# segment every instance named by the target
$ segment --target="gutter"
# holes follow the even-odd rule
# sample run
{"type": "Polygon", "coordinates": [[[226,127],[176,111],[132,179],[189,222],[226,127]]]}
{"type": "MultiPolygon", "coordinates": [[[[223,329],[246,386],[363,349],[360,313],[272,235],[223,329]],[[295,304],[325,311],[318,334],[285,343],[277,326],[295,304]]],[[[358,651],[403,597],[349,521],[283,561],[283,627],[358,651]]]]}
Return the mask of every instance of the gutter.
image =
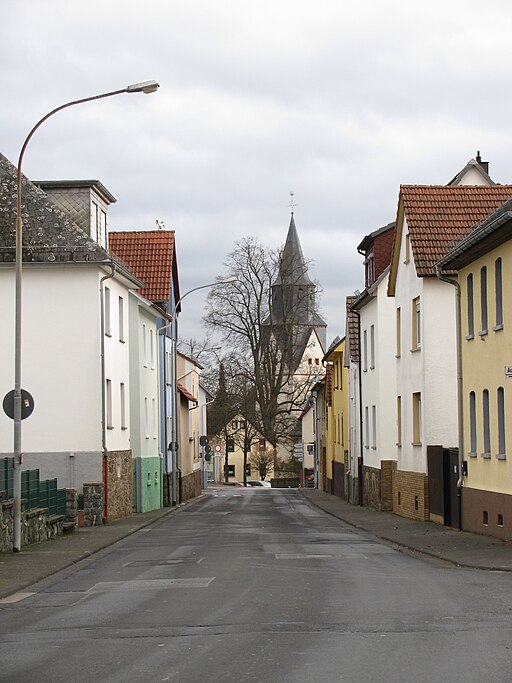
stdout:
{"type": "Polygon", "coordinates": [[[104,288],[104,284],[105,280],[113,278],[116,272],[116,264],[110,261],[111,273],[102,277],[100,281],[100,346],[101,368],[101,396],[102,416],[101,420],[102,424],[102,442],[104,497],[104,521],[108,524],[108,457],[107,444],[106,421],[106,394],[105,349],[104,288]]]}
{"type": "Polygon", "coordinates": [[[463,397],[462,374],[461,326],[461,295],[460,286],[457,280],[448,277],[442,273],[439,262],[435,267],[435,274],[438,279],[455,287],[456,305],[456,339],[457,361],[457,392],[458,414],[458,471],[457,490],[459,521],[459,530],[462,530],[462,490],[464,474],[463,473],[463,463],[462,452],[464,441],[463,414],[463,397]]]}

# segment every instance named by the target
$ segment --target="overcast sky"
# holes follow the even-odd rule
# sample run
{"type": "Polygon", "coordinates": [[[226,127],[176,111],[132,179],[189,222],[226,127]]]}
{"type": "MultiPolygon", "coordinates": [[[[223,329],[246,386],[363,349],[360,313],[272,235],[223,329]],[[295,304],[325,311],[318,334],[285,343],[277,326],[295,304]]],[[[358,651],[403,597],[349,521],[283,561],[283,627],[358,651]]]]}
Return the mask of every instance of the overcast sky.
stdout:
{"type": "MultiPolygon", "coordinates": [[[[236,240],[251,234],[273,247],[283,245],[289,222],[289,191],[295,191],[295,219],[304,254],[314,262],[310,274],[323,285],[321,310],[328,323],[328,341],[344,333],[344,297],[363,287],[362,259],[355,249],[365,235],[394,220],[400,183],[445,184],[480,150],[495,182],[511,182],[512,104],[509,86],[512,57],[512,6],[508,0],[367,1],[243,0],[157,0],[135,1],[3,0],[0,14],[1,62],[0,150],[15,164],[25,135],[42,115],[64,102],[116,89],[141,80],[156,79],[162,86],[156,95],[124,95],[71,108],[52,117],[35,135],[25,156],[24,173],[31,179],[99,179],[118,200],[110,209],[109,229],[154,229],[156,218],[175,230],[182,293],[224,273],[222,262],[236,240]]],[[[182,337],[201,337],[202,291],[187,298],[179,321],[182,337]]]]}

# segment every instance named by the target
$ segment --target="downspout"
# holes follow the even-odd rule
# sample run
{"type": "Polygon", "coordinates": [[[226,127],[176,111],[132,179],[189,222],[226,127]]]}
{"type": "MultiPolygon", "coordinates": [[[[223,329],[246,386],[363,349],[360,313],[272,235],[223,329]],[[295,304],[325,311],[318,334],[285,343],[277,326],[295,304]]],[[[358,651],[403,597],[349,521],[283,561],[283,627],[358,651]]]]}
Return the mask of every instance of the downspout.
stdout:
{"type": "Polygon", "coordinates": [[[105,322],[104,289],[104,281],[115,276],[116,269],[116,264],[110,261],[111,273],[102,277],[100,281],[100,337],[101,371],[101,382],[102,430],[102,460],[104,491],[104,510],[103,514],[105,523],[108,523],[108,469],[106,419],[106,394],[105,349],[105,322]]]}
{"type": "MultiPolygon", "coordinates": [[[[359,357],[358,371],[358,381],[359,403],[359,424],[360,432],[359,436],[360,444],[360,459],[361,467],[359,471],[359,462],[358,465],[358,476],[360,473],[359,490],[359,505],[363,507],[363,471],[364,459],[363,436],[363,419],[362,396],[361,358],[359,357]]],[[[357,315],[358,323],[359,356],[361,353],[361,337],[360,330],[361,332],[360,312],[356,310],[351,311],[357,315]]]]}
{"type": "Polygon", "coordinates": [[[455,287],[456,305],[456,339],[457,361],[457,391],[458,413],[458,471],[457,490],[459,521],[459,530],[462,530],[462,500],[463,470],[463,462],[462,453],[464,440],[463,417],[463,401],[462,367],[461,330],[461,297],[460,286],[458,281],[443,274],[440,266],[436,263],[435,270],[438,279],[455,287]]]}

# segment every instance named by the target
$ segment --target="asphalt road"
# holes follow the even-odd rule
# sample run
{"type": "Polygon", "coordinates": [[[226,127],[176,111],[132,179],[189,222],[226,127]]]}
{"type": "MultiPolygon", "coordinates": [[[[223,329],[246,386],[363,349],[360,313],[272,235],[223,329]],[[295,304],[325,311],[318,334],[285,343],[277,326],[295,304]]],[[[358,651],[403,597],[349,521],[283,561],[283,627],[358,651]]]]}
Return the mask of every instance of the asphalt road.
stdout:
{"type": "Polygon", "coordinates": [[[509,683],[512,679],[512,575],[505,573],[455,568],[439,561],[414,557],[357,530],[313,507],[294,490],[256,489],[224,489],[210,492],[204,500],[142,530],[63,573],[28,590],[33,594],[0,608],[0,680],[12,683],[87,681],[115,683],[171,681],[197,683],[201,681],[309,683],[352,682],[424,683],[428,681],[509,683]]]}

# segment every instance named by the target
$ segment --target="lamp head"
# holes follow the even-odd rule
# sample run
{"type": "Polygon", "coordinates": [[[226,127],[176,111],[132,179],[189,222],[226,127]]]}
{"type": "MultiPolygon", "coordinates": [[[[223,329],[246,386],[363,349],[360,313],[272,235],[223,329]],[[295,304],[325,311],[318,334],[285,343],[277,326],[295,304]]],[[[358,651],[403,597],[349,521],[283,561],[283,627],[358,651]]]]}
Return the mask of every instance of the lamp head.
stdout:
{"type": "Polygon", "coordinates": [[[147,81],[138,83],[127,86],[126,92],[130,93],[141,92],[148,94],[155,92],[160,87],[159,83],[154,80],[147,81]]]}

